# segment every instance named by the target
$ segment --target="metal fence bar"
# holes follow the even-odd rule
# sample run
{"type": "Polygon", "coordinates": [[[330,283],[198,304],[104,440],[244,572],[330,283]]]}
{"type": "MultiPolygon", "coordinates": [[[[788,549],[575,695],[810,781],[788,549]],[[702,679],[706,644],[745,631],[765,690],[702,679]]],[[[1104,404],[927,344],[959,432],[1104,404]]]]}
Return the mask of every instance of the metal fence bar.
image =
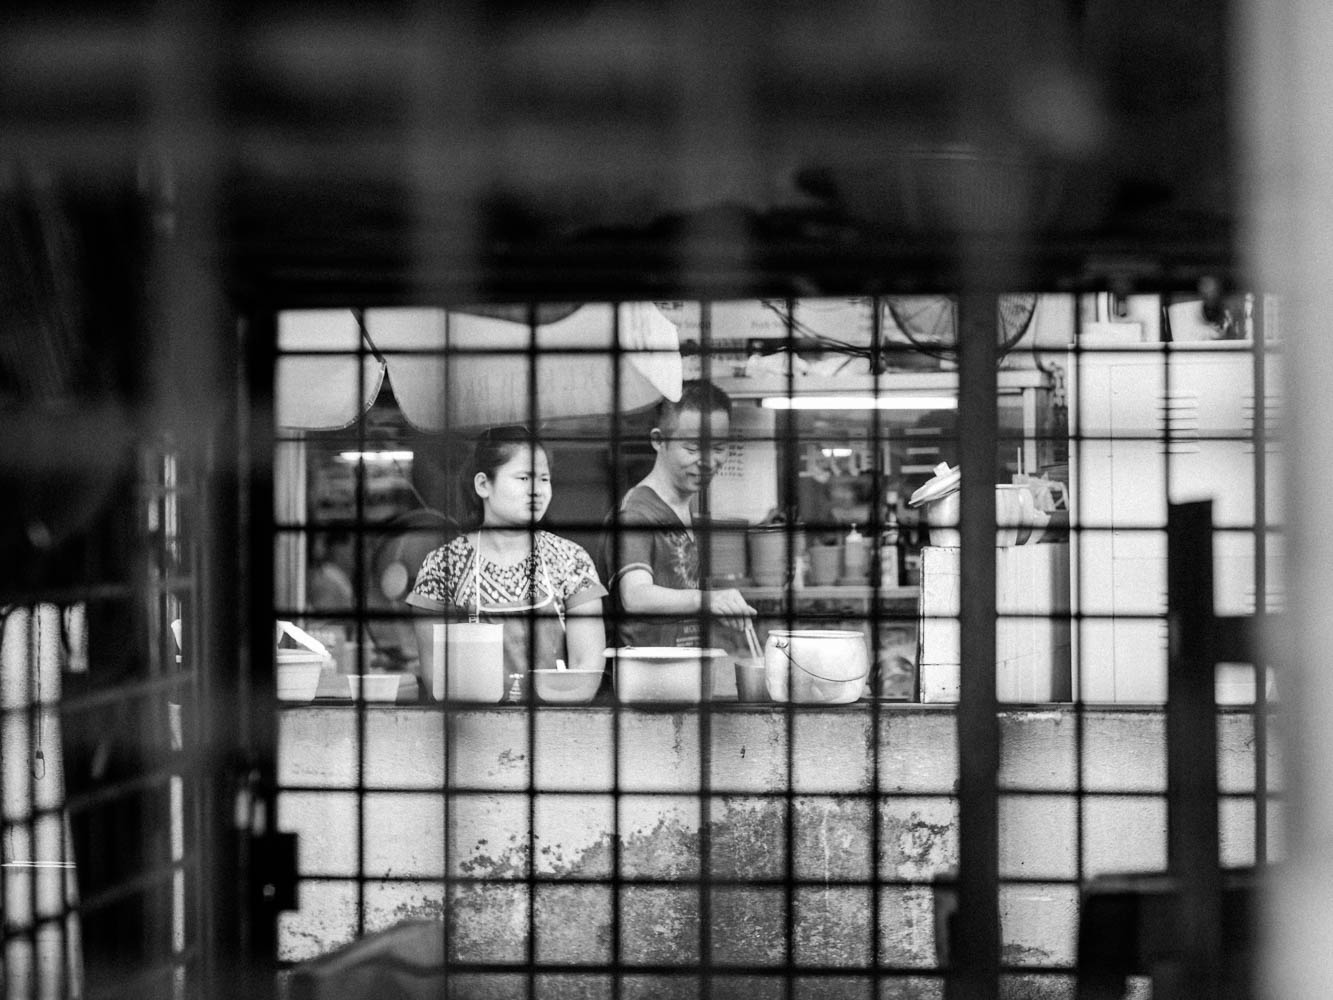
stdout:
{"type": "Polygon", "coordinates": [[[961,670],[958,715],[959,765],[959,843],[958,908],[949,945],[951,965],[946,983],[948,1000],[992,1000],[997,995],[1000,951],[998,896],[998,810],[997,785],[999,750],[996,690],[996,642],[994,462],[997,452],[995,296],[970,292],[959,300],[959,426],[967,429],[958,442],[961,470],[961,570],[970,585],[961,591],[961,670]]]}

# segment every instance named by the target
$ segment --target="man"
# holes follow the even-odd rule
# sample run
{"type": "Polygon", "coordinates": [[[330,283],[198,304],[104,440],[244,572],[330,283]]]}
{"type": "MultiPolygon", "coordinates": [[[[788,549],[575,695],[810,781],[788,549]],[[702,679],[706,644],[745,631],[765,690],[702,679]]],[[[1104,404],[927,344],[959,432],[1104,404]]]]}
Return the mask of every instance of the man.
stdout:
{"type": "Polygon", "coordinates": [[[710,618],[732,628],[742,628],[755,610],[736,589],[710,590],[700,588],[698,547],[690,504],[725,458],[730,427],[730,401],[725,394],[706,381],[685,382],[679,402],[661,401],[649,439],[656,454],[654,466],[646,477],[626,493],[618,511],[609,518],[599,553],[599,569],[610,591],[616,640],[619,645],[698,647],[704,643],[703,619],[710,618]]]}

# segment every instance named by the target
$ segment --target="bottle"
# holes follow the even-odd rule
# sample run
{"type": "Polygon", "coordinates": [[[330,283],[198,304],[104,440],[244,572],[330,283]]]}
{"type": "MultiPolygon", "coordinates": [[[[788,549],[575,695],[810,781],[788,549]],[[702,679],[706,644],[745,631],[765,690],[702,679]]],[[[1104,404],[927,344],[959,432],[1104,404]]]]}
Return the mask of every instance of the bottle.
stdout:
{"type": "Polygon", "coordinates": [[[844,577],[848,583],[865,583],[867,570],[867,557],[864,537],[853,523],[844,541],[844,577]]]}
{"type": "Polygon", "coordinates": [[[897,518],[896,501],[898,496],[894,493],[890,493],[888,499],[885,528],[881,536],[879,555],[880,563],[880,585],[882,589],[889,589],[901,586],[902,577],[901,554],[901,534],[897,518]]]}

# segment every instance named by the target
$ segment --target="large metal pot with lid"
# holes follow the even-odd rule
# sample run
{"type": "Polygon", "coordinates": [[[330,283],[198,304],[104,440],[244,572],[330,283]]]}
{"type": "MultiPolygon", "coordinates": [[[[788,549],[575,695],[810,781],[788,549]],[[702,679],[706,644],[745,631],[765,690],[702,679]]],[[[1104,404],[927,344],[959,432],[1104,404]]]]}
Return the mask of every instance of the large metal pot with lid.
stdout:
{"type": "MultiPolygon", "coordinates": [[[[960,519],[961,511],[961,475],[959,466],[951,467],[945,462],[935,466],[935,476],[912,494],[908,504],[921,508],[930,533],[930,543],[935,546],[956,547],[961,543],[960,519]]],[[[1036,511],[1033,484],[1025,483],[997,484],[994,488],[996,503],[996,527],[995,544],[1004,548],[1033,540],[1041,533],[1033,531],[1034,526],[1043,528],[1050,519],[1049,514],[1036,511]]]]}
{"type": "Polygon", "coordinates": [[[960,519],[961,509],[960,496],[961,474],[959,466],[950,467],[946,462],[934,466],[934,477],[915,491],[908,501],[910,506],[920,507],[929,530],[930,544],[937,546],[957,547],[961,544],[960,519]]]}

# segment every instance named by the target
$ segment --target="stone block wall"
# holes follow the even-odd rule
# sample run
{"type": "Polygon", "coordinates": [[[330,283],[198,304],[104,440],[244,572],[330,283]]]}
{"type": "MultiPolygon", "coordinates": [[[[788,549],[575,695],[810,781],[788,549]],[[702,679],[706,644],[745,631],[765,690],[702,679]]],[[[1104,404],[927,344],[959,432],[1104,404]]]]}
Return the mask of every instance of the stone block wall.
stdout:
{"type": "MultiPolygon", "coordinates": [[[[621,995],[696,996],[701,965],[713,975],[713,995],[778,996],[789,972],[815,996],[897,996],[941,996],[936,935],[936,884],[954,871],[958,855],[957,736],[953,706],[857,705],[823,709],[724,705],[684,712],[566,708],[499,708],[449,714],[426,707],[300,708],[282,712],[279,823],[300,835],[301,907],[280,923],[280,958],[296,963],[408,918],[443,920],[460,996],[519,996],[528,978],[508,966],[551,966],[532,980],[540,996],[611,996],[606,965],[631,967],[621,995]]],[[[1161,871],[1166,866],[1165,721],[1160,709],[1049,707],[1001,714],[1000,909],[1004,962],[1023,995],[1072,996],[1080,881],[1100,873],[1161,871]]],[[[1223,862],[1243,866],[1253,861],[1255,765],[1250,715],[1226,710],[1218,718],[1223,862]]]]}

